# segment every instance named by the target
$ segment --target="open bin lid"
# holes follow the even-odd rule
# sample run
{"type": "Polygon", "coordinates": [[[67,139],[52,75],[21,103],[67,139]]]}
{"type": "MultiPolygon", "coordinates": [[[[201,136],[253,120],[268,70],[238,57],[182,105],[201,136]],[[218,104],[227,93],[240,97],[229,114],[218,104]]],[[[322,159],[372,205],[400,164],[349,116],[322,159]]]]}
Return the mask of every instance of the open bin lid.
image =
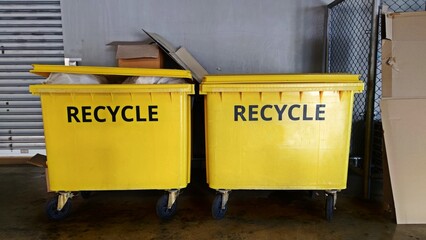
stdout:
{"type": "Polygon", "coordinates": [[[160,77],[179,78],[192,79],[191,72],[187,70],[165,69],[157,69],[135,68],[108,67],[88,66],[74,66],[52,65],[44,65],[34,64],[33,68],[30,72],[44,77],[48,77],[52,73],[59,73],[82,74],[107,75],[130,76],[147,76],[160,77]]]}
{"type": "Polygon", "coordinates": [[[204,77],[201,87],[200,93],[215,92],[232,92],[236,91],[240,92],[259,91],[265,91],[269,92],[274,91],[350,91],[361,92],[364,88],[364,83],[359,80],[359,75],[351,74],[252,74],[236,75],[231,74],[227,75],[208,75],[204,77]]]}
{"type": "MultiPolygon", "coordinates": [[[[185,92],[190,94],[194,94],[194,84],[98,84],[94,85],[86,84],[39,84],[35,85],[31,85],[29,90],[34,94],[47,93],[69,93],[73,92],[80,93],[126,93],[130,91],[133,92],[185,92]]],[[[33,68],[30,72],[44,77],[48,77],[52,73],[88,74],[98,75],[121,76],[151,76],[158,77],[181,78],[192,79],[191,71],[186,70],[164,69],[127,68],[111,67],[83,66],[44,65],[33,64],[33,68]]]]}

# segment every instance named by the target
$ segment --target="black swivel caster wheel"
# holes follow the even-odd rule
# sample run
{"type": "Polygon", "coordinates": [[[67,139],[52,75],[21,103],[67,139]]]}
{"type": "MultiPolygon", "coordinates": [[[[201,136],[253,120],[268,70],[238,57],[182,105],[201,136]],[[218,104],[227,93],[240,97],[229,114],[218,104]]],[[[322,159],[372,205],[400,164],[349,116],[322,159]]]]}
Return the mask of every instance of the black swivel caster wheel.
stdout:
{"type": "Polygon", "coordinates": [[[223,209],[222,208],[222,202],[223,198],[222,194],[217,194],[214,199],[212,206],[212,215],[214,219],[218,220],[223,219],[226,213],[227,209],[227,203],[223,209]]]}
{"type": "Polygon", "coordinates": [[[163,220],[171,220],[176,213],[177,209],[177,202],[176,200],[170,209],[168,207],[168,194],[163,194],[158,200],[156,206],[156,212],[159,218],[163,220]]]}
{"type": "Polygon", "coordinates": [[[334,207],[334,198],[333,194],[326,194],[325,214],[326,218],[327,221],[331,221],[333,217],[334,207]]]}
{"type": "Polygon", "coordinates": [[[71,202],[69,199],[66,203],[63,208],[59,211],[57,210],[58,198],[56,197],[49,200],[46,205],[46,212],[49,219],[54,220],[61,220],[65,218],[70,214],[71,206],[71,202]]]}

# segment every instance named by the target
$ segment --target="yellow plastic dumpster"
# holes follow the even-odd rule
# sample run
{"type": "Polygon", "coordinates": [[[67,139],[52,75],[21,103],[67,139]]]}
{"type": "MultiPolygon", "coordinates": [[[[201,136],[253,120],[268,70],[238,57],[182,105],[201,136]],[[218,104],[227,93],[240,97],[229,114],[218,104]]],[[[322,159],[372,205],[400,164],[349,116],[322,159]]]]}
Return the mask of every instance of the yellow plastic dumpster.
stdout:
{"type": "Polygon", "coordinates": [[[206,157],[207,165],[207,180],[210,187],[219,191],[213,203],[212,212],[214,218],[221,219],[226,213],[229,190],[244,189],[285,189],[326,190],[326,218],[331,220],[337,191],[346,188],[353,101],[354,94],[363,91],[363,84],[356,75],[332,75],[328,74],[290,75],[271,74],[269,75],[210,75],[205,77],[200,87],[200,94],[205,94],[206,157]]]}
{"type": "MultiPolygon", "coordinates": [[[[190,95],[194,93],[194,84],[121,84],[75,85],[43,84],[30,86],[30,90],[33,94],[40,95],[46,143],[48,174],[48,182],[51,191],[59,192],[59,196],[48,202],[46,210],[50,219],[61,219],[68,215],[70,207],[70,200],[76,191],[82,192],[83,198],[89,191],[102,190],[125,190],[158,189],[168,190],[169,194],[163,195],[157,203],[157,214],[162,218],[170,218],[176,211],[176,200],[180,189],[185,188],[190,181],[191,137],[190,131],[191,109],[190,95]]],[[[157,76],[192,79],[189,71],[179,70],[72,66],[34,65],[33,73],[47,77],[51,73],[90,74],[112,76],[157,76]]]]}

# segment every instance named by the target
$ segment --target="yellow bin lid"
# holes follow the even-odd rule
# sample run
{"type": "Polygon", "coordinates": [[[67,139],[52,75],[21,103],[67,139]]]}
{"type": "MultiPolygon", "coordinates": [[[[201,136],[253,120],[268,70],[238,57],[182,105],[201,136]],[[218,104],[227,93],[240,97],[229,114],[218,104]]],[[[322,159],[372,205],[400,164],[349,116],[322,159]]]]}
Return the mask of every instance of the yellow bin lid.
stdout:
{"type": "Polygon", "coordinates": [[[191,72],[187,70],[165,69],[156,69],[134,68],[109,67],[87,66],[74,66],[52,65],[44,65],[34,64],[33,68],[30,72],[44,77],[48,77],[52,73],[60,73],[83,74],[106,75],[133,76],[149,76],[160,77],[179,78],[183,78],[192,79],[191,72]]]}
{"type": "Polygon", "coordinates": [[[265,92],[288,91],[348,91],[361,92],[364,88],[364,83],[359,80],[359,75],[351,74],[253,74],[235,75],[232,74],[228,75],[209,75],[205,76],[201,85],[200,92],[202,94],[209,92],[265,92]]]}
{"type": "Polygon", "coordinates": [[[233,74],[227,75],[206,75],[204,78],[203,83],[210,84],[208,83],[219,84],[253,83],[257,83],[261,84],[270,83],[360,83],[359,75],[351,74],[239,74],[241,75],[233,74]]]}

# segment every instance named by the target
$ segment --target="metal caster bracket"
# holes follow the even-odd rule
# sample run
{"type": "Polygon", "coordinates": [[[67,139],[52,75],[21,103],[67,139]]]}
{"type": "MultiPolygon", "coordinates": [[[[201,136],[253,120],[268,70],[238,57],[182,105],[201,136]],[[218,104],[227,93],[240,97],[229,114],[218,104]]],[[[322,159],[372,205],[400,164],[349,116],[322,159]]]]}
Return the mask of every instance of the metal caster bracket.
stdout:
{"type": "Polygon", "coordinates": [[[337,192],[339,191],[335,190],[326,190],[325,193],[326,196],[331,195],[333,195],[333,201],[334,199],[333,208],[336,209],[337,196],[337,192]]]}
{"type": "Polygon", "coordinates": [[[168,202],[168,209],[171,209],[175,202],[177,198],[180,194],[181,193],[180,189],[175,189],[177,190],[169,190],[168,193],[169,191],[168,202]]]}
{"type": "Polygon", "coordinates": [[[60,192],[58,196],[58,198],[57,211],[61,211],[63,207],[64,207],[68,200],[74,197],[75,195],[71,192],[60,192]]]}
{"type": "Polygon", "coordinates": [[[229,199],[230,190],[218,190],[218,192],[222,194],[222,199],[221,208],[222,210],[226,209],[226,206],[229,199]]]}

